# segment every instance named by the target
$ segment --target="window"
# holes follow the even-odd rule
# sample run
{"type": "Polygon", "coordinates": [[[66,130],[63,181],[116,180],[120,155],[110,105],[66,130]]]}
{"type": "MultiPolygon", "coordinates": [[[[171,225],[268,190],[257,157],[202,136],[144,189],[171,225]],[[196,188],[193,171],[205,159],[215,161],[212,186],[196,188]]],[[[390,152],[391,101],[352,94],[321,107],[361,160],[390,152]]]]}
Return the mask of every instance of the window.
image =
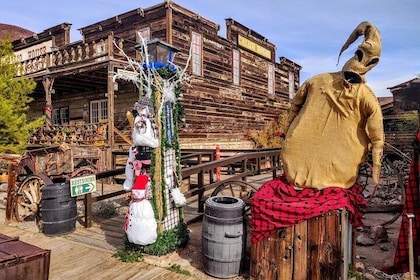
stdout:
{"type": "Polygon", "coordinates": [[[97,54],[101,54],[105,52],[106,50],[105,48],[105,44],[104,40],[100,40],[97,45],[96,48],[96,52],[97,54]]]}
{"type": "Polygon", "coordinates": [[[197,75],[202,75],[202,46],[201,35],[195,32],[192,32],[192,74],[197,75]]]}
{"type": "Polygon", "coordinates": [[[291,71],[289,71],[289,98],[292,99],[293,99],[295,94],[294,85],[294,73],[291,71]]]}
{"type": "Polygon", "coordinates": [[[140,43],[142,37],[145,41],[146,42],[151,39],[150,31],[150,27],[145,27],[147,28],[143,28],[138,31],[139,39],[140,43]]]}
{"type": "Polygon", "coordinates": [[[240,53],[238,50],[234,49],[233,52],[233,84],[236,85],[240,85],[240,53]]]}
{"type": "Polygon", "coordinates": [[[65,107],[61,108],[53,108],[52,117],[52,123],[55,125],[60,125],[64,124],[69,123],[69,109],[68,107],[65,107]]]}
{"type": "Polygon", "coordinates": [[[274,94],[274,89],[275,79],[274,75],[275,75],[274,71],[274,67],[272,63],[268,64],[268,93],[270,94],[274,94]]]}
{"type": "Polygon", "coordinates": [[[104,100],[99,100],[91,101],[90,106],[90,122],[93,123],[98,123],[100,120],[109,118],[108,117],[108,110],[107,99],[102,99],[104,100]]]}

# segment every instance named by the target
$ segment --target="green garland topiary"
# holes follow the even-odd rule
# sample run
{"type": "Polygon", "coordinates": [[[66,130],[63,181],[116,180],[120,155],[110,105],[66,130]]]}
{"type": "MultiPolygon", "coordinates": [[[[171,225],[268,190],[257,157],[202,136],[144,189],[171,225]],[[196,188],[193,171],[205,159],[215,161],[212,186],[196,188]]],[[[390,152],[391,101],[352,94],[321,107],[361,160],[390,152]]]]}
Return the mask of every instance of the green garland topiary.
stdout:
{"type": "Polygon", "coordinates": [[[134,244],[129,242],[125,235],[124,242],[124,250],[120,250],[113,256],[120,258],[122,261],[136,259],[141,260],[142,253],[159,256],[165,255],[171,252],[175,251],[179,248],[183,248],[188,244],[189,240],[189,231],[187,226],[184,222],[177,225],[177,226],[170,230],[168,230],[158,234],[157,240],[152,244],[146,245],[146,246],[134,244]]]}

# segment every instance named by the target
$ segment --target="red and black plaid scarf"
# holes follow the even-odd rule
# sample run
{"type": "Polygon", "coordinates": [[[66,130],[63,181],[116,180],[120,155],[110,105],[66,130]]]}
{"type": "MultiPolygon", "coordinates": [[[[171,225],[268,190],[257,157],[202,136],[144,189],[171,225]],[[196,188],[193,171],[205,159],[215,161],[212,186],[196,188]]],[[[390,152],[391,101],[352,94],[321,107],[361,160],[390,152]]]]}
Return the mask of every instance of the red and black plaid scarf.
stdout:
{"type": "MultiPolygon", "coordinates": [[[[419,170],[420,172],[419,160],[420,152],[416,149],[415,149],[410,167],[409,178],[405,191],[406,196],[403,211],[399,236],[395,254],[393,266],[382,269],[391,274],[404,273],[409,271],[409,239],[408,241],[409,222],[406,214],[414,214],[414,218],[412,222],[414,261],[414,267],[419,269],[419,265],[417,257],[420,255],[420,207],[419,184],[419,170]]],[[[420,138],[419,133],[416,139],[420,138]]]]}
{"type": "Polygon", "coordinates": [[[357,184],[348,189],[336,187],[331,187],[321,190],[306,188],[302,190],[295,190],[294,187],[288,184],[284,176],[266,182],[254,195],[251,201],[251,230],[250,235],[251,243],[253,244],[269,236],[275,230],[279,228],[291,226],[303,221],[309,219],[325,214],[332,210],[342,209],[346,208],[351,214],[350,216],[351,222],[354,226],[361,226],[363,213],[358,208],[365,206],[366,202],[363,197],[362,192],[363,190],[361,186],[357,184]]]}

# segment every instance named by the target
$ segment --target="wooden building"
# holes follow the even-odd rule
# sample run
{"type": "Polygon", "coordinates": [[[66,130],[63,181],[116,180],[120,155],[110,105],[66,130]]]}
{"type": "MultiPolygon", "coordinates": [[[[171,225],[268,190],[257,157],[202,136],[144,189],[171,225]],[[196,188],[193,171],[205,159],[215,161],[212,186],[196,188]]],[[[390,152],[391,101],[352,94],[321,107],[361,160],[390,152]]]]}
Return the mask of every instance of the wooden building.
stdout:
{"type": "Polygon", "coordinates": [[[140,60],[140,55],[134,48],[143,38],[147,40],[156,38],[181,50],[175,56],[174,64],[186,69],[190,83],[183,85],[183,97],[181,103],[185,111],[185,123],[180,129],[180,148],[214,148],[217,143],[223,148],[252,148],[252,143],[245,138],[246,130],[261,129],[288,108],[289,102],[300,83],[299,74],[301,67],[288,58],[282,57],[276,59],[276,46],[262,35],[232,19],[226,19],[226,38],[219,36],[219,25],[171,1],[164,2],[148,8],[138,8],[95,23],[80,29],[82,41],[70,42],[71,23],[63,23],[36,34],[13,42],[16,57],[24,66],[21,75],[35,79],[37,87],[33,94],[35,100],[31,105],[29,117],[34,118],[46,113],[50,126],[33,137],[33,145],[48,141],[67,141],[81,143],[93,142],[103,146],[109,156],[113,150],[126,146],[128,138],[126,112],[132,110],[134,102],[143,94],[142,88],[137,88],[132,82],[115,78],[115,74],[127,71],[127,57],[140,60]]]}
{"type": "Polygon", "coordinates": [[[408,154],[411,154],[413,150],[412,144],[417,130],[419,126],[419,116],[418,112],[420,108],[420,78],[416,78],[389,88],[389,89],[394,97],[380,98],[384,121],[385,140],[389,144],[408,154]]]}

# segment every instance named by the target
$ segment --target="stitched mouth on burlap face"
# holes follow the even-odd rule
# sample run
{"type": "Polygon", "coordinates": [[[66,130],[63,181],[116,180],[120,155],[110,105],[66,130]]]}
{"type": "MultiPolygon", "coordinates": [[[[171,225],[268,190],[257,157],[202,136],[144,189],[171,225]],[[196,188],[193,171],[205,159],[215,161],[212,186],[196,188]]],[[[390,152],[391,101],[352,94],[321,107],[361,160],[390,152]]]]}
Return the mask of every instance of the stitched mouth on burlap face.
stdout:
{"type": "Polygon", "coordinates": [[[361,83],[362,81],[362,79],[360,75],[354,72],[350,71],[344,71],[344,76],[345,80],[349,82],[350,83],[361,83]]]}

